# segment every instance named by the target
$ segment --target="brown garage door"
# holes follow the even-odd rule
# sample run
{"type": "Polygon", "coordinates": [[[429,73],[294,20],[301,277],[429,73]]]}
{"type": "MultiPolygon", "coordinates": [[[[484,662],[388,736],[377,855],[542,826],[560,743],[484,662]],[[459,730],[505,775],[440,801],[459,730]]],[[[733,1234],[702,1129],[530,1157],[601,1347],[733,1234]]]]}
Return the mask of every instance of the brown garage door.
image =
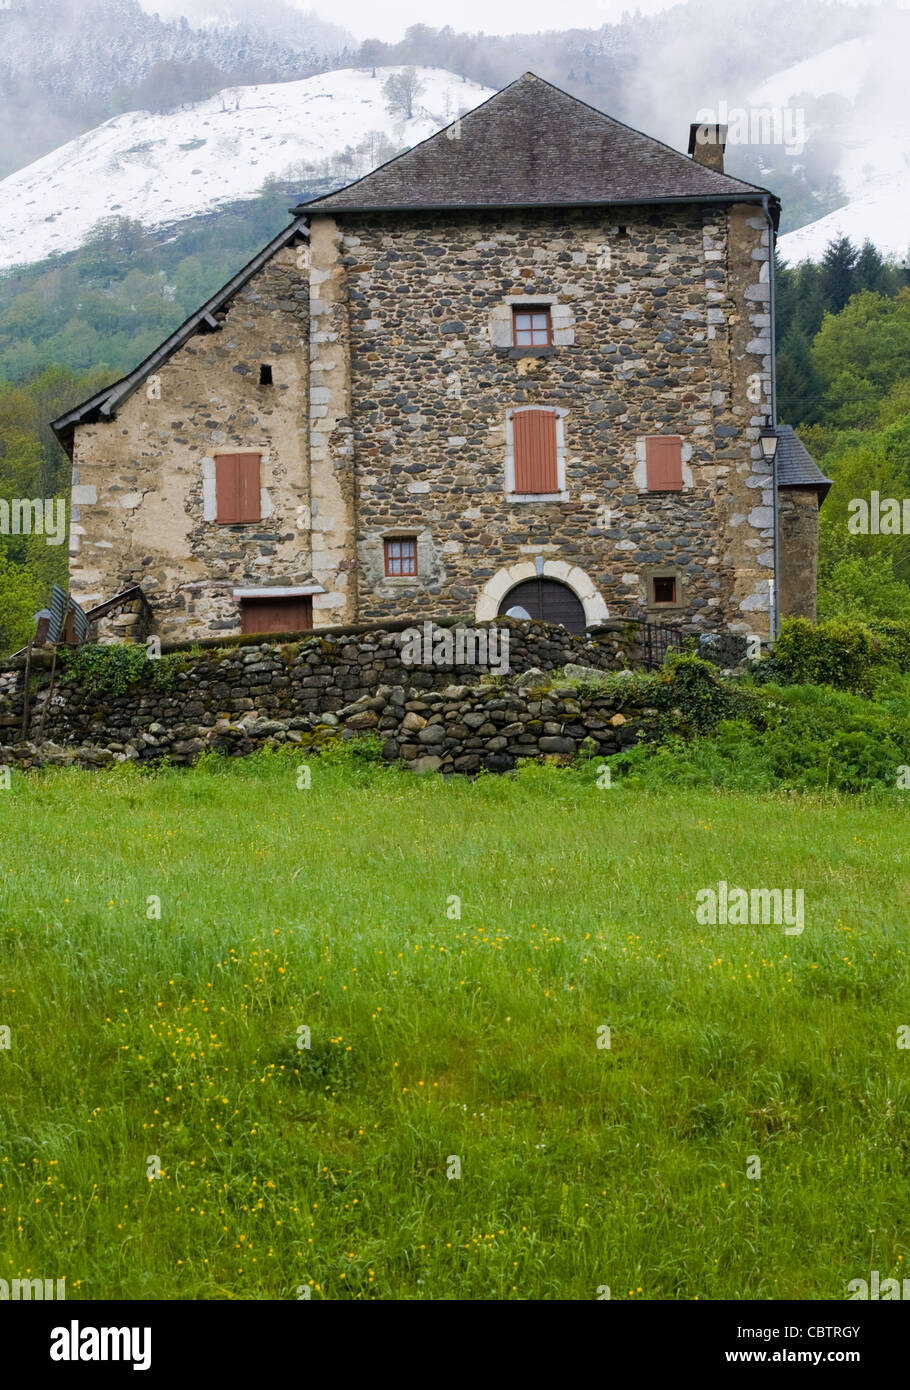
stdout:
{"type": "Polygon", "coordinates": [[[241,599],[242,633],[296,632],[313,629],[312,595],[280,598],[269,597],[241,599]]]}
{"type": "Polygon", "coordinates": [[[583,605],[571,589],[557,581],[545,578],[523,581],[509,591],[498,606],[500,615],[506,614],[514,607],[523,608],[532,618],[565,626],[570,632],[583,634],[587,628],[583,605]]]}

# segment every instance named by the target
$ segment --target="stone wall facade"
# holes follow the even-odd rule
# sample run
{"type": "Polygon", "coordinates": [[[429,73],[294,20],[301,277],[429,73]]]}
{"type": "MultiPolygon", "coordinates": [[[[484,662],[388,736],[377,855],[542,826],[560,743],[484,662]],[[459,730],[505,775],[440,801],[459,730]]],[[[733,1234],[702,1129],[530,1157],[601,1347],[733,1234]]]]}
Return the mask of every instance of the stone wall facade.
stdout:
{"type": "Polygon", "coordinates": [[[435,214],[310,216],[309,244],[281,248],[230,303],[217,330],[193,336],[106,422],[78,426],[74,445],[72,592],[85,607],[141,582],[164,639],[202,638],[241,630],[235,589],[312,585],[315,626],[467,612],[491,619],[509,588],[539,572],[576,592],[589,625],[632,610],[702,631],[728,629],[767,636],[773,559],[771,478],[757,439],[771,415],[770,233],[760,206],[686,206],[435,214]],[[559,410],[562,485],[558,501],[514,501],[507,489],[510,412],[533,404],[559,410]],[[262,522],[223,526],[214,514],[214,455],[247,450],[262,453],[262,522]],[[678,494],[646,491],[645,437],[673,433],[683,439],[684,487],[678,494]],[[525,351],[510,346],[511,312],[515,301],[551,307],[553,346],[525,351]],[[418,575],[407,579],[385,575],[383,542],[403,534],[417,538],[418,575]],[[652,606],[652,578],[676,578],[675,604],[652,606]],[[259,386],[259,364],[271,365],[274,384],[259,386]]]}
{"type": "Polygon", "coordinates": [[[782,489],[780,493],[779,527],[781,610],[788,615],[816,620],[816,583],[818,559],[818,495],[812,490],[782,489]]]}
{"type": "Polygon", "coordinates": [[[770,414],[769,230],[759,208],[724,211],[687,208],[435,215],[403,224],[391,217],[345,218],[343,242],[349,283],[353,437],[358,479],[359,614],[379,618],[404,601],[411,612],[478,602],[504,568],[513,584],[533,576],[539,555],[549,575],[578,589],[588,581],[609,612],[650,606],[649,580],[657,573],[677,576],[677,604],[648,614],[652,619],[768,633],[770,475],[756,441],[770,414]],[[527,404],[561,409],[565,443],[565,501],[516,502],[506,494],[507,414],[527,404]],[[645,436],[676,433],[683,438],[684,491],[648,494],[645,467],[645,436]],[[551,306],[554,347],[528,352],[511,348],[509,313],[521,301],[551,306]],[[383,538],[406,532],[418,537],[417,581],[383,575],[383,538]]]}
{"type": "Polygon", "coordinates": [[[281,250],[233,301],[218,330],[197,334],[121,406],[114,420],[79,426],[74,441],[70,554],[71,593],[87,609],[138,582],[153,609],[158,634],[171,640],[239,631],[241,617],[232,590],[275,583],[305,584],[311,572],[309,451],[306,406],[309,387],[309,294],[307,260],[291,245],[281,250]],[[215,519],[215,453],[261,452],[261,522],[222,526],[215,519]],[[272,366],[273,385],[260,386],[260,366],[272,366]]]}

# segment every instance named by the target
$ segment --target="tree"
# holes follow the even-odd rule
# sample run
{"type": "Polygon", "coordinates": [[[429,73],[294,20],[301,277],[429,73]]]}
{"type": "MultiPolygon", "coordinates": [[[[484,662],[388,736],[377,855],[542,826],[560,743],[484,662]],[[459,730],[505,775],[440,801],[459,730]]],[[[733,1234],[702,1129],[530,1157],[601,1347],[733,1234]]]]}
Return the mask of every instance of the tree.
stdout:
{"type": "Polygon", "coordinates": [[[825,408],[831,422],[846,427],[854,426],[867,427],[875,423],[879,406],[896,382],[910,375],[910,289],[905,288],[893,299],[867,291],[855,295],[838,315],[827,314],[813,345],[812,357],[825,391],[825,408]]]}
{"type": "Polygon", "coordinates": [[[794,319],[797,300],[797,273],[785,264],[781,258],[776,245],[774,251],[775,317],[775,330],[776,344],[779,346],[792,324],[794,319]]]}
{"type": "Polygon", "coordinates": [[[204,100],[229,85],[230,78],[206,59],[187,62],[167,60],[154,63],[145,79],[125,97],[121,95],[120,100],[129,100],[133,109],[144,109],[161,114],[185,104],[204,100]]]}
{"type": "Polygon", "coordinates": [[[826,302],[822,279],[823,273],[821,267],[808,262],[799,267],[796,285],[796,305],[794,315],[795,322],[810,338],[814,338],[820,328],[826,309],[830,307],[826,302]]]}
{"type": "Polygon", "coordinates": [[[383,85],[383,91],[388,111],[394,115],[400,115],[407,119],[412,119],[415,100],[422,93],[424,86],[414,67],[407,67],[391,75],[383,85]]]}
{"type": "Polygon", "coordinates": [[[0,653],[7,655],[25,644],[35,633],[34,614],[45,605],[51,594],[43,594],[40,583],[27,570],[11,562],[0,549],[0,653]]]}
{"type": "Polygon", "coordinates": [[[795,425],[814,423],[818,417],[822,386],[812,358],[811,344],[807,335],[798,325],[793,324],[783,339],[776,355],[776,376],[778,413],[781,420],[795,425]]]}
{"type": "Polygon", "coordinates": [[[439,31],[419,22],[407,28],[400,46],[403,51],[403,56],[409,61],[427,65],[437,65],[439,53],[439,31]]]}
{"type": "MultiPolygon", "coordinates": [[[[858,514],[854,505],[857,499],[869,501],[872,492],[878,492],[881,499],[902,499],[910,494],[910,420],[906,419],[876,431],[858,429],[842,431],[822,459],[822,468],[834,482],[819,516],[819,565],[820,587],[832,580],[836,568],[843,561],[864,561],[887,557],[891,565],[893,578],[905,583],[910,579],[910,537],[887,530],[859,532],[849,524],[858,514]]],[[[804,439],[808,448],[812,445],[811,431],[804,439]]]]}
{"type": "Polygon", "coordinates": [[[382,66],[388,55],[388,45],[377,39],[365,39],[361,45],[357,57],[357,66],[370,68],[372,77],[376,78],[376,70],[378,66],[382,66]]]}
{"type": "Polygon", "coordinates": [[[910,375],[896,381],[882,401],[879,408],[877,423],[879,427],[884,427],[904,421],[910,420],[910,375]]]}
{"type": "Polygon", "coordinates": [[[818,620],[839,618],[867,622],[871,619],[910,620],[910,587],[895,576],[892,556],[888,554],[868,554],[862,557],[842,558],[820,580],[818,595],[818,620]]]}
{"type": "Polygon", "coordinates": [[[877,293],[887,293],[888,287],[885,261],[873,243],[866,239],[857,258],[854,273],[855,291],[867,290],[877,293]]]}
{"type": "Polygon", "coordinates": [[[836,314],[844,308],[855,289],[855,269],[859,253],[846,236],[830,242],[824,253],[822,260],[822,284],[830,311],[836,314]]]}

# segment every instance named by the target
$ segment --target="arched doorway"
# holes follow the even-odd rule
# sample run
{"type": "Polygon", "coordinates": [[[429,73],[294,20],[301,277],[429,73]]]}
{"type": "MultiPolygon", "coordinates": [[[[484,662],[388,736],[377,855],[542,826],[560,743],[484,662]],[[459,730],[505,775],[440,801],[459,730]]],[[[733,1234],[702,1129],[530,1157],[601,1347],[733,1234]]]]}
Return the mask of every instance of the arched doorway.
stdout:
{"type": "Polygon", "coordinates": [[[514,608],[523,609],[531,618],[562,625],[571,633],[584,634],[586,630],[586,618],[584,606],[575,593],[566,585],[558,581],[541,576],[518,583],[505,594],[499,604],[498,615],[505,616],[514,608]]]}
{"type": "Polygon", "coordinates": [[[604,622],[609,616],[607,605],[589,575],[580,567],[559,559],[544,559],[539,555],[535,560],[523,560],[501,568],[486,581],[478,594],[475,607],[475,618],[477,622],[491,621],[497,616],[508,612],[510,607],[524,607],[526,612],[530,611],[519,599],[511,597],[527,581],[534,581],[535,592],[537,578],[554,581],[574,594],[582,606],[586,628],[590,628],[604,622]]]}

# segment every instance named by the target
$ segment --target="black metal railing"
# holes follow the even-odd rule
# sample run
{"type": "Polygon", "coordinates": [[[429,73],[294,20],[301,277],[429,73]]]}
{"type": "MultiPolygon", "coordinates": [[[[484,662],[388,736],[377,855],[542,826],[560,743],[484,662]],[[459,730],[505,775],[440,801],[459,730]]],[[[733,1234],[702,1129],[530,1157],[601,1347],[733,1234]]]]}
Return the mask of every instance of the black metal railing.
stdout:
{"type": "Polygon", "coordinates": [[[610,617],[598,626],[603,630],[616,629],[616,625],[620,624],[635,629],[634,640],[627,643],[631,657],[635,647],[634,664],[644,666],[648,671],[659,668],[670,653],[683,652],[687,634],[683,628],[673,625],[653,623],[644,615],[610,613],[610,617]]]}
{"type": "Polygon", "coordinates": [[[599,626],[603,630],[613,628],[620,624],[637,627],[637,644],[630,642],[628,647],[638,646],[637,661],[651,671],[662,665],[670,653],[684,652],[687,640],[693,640],[696,655],[724,669],[736,669],[759,654],[750,649],[755,640],[744,634],[725,631],[702,632],[697,629],[651,622],[645,612],[633,611],[621,614],[611,612],[609,619],[599,626]]]}

